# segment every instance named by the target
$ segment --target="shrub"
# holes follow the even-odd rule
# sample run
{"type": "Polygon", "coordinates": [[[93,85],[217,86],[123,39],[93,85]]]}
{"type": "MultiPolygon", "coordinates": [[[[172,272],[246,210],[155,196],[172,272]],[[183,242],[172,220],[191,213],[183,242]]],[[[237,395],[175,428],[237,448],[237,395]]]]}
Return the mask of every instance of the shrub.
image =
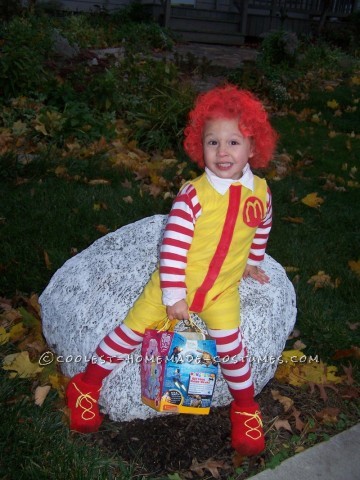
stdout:
{"type": "Polygon", "coordinates": [[[14,97],[21,95],[28,95],[36,91],[40,92],[44,91],[44,87],[49,78],[49,74],[46,70],[45,66],[45,61],[51,49],[51,40],[50,29],[39,20],[34,17],[25,18],[15,17],[7,24],[3,24],[2,27],[3,46],[0,53],[0,92],[5,98],[14,97]]]}

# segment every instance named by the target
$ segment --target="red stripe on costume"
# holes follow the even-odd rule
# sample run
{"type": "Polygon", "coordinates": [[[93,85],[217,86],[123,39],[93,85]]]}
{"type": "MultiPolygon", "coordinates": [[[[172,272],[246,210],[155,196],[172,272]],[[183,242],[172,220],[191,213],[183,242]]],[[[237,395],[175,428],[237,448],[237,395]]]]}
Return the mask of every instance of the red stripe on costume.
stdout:
{"type": "Polygon", "coordinates": [[[192,303],[188,310],[195,312],[201,312],[203,308],[207,292],[212,288],[219,274],[227,254],[230,247],[239,210],[241,193],[241,186],[232,185],[229,190],[229,202],[226,216],[220,240],[209,266],[208,271],[201,286],[197,289],[192,303]]]}
{"type": "Polygon", "coordinates": [[[179,224],[173,223],[168,223],[165,229],[165,231],[177,232],[178,233],[192,237],[193,237],[193,230],[191,230],[179,224]]]}
{"type": "Polygon", "coordinates": [[[177,208],[174,208],[170,211],[169,216],[169,221],[172,221],[176,219],[176,218],[180,218],[186,221],[193,223],[194,219],[192,215],[185,211],[177,208]]]}
{"type": "Polygon", "coordinates": [[[186,285],[185,282],[166,281],[162,281],[160,282],[160,286],[162,289],[169,288],[179,288],[186,289],[186,285]]]}
{"type": "MultiPolygon", "coordinates": [[[[132,338],[128,335],[126,333],[122,327],[122,325],[118,325],[114,330],[114,331],[119,338],[126,344],[130,346],[136,346],[140,344],[142,340],[137,340],[132,338]]],[[[131,330],[134,334],[142,338],[144,337],[144,334],[138,332],[134,330],[131,330]]]]}
{"type": "Polygon", "coordinates": [[[160,259],[164,259],[171,260],[179,261],[185,263],[187,263],[187,258],[188,257],[169,252],[161,252],[160,255],[160,259]]]}
{"type": "Polygon", "coordinates": [[[185,270],[183,269],[178,268],[174,267],[160,267],[161,273],[164,274],[182,275],[185,275],[185,270]]]}
{"type": "Polygon", "coordinates": [[[190,246],[190,244],[189,243],[180,241],[176,239],[168,238],[164,238],[162,244],[165,245],[169,245],[183,249],[188,250],[189,250],[190,246]]]}

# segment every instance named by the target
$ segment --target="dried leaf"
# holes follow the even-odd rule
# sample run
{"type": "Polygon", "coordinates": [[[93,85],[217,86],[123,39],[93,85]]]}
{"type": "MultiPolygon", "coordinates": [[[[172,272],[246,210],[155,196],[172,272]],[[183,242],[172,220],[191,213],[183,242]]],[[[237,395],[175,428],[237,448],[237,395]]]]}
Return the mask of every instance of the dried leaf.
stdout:
{"type": "Polygon", "coordinates": [[[318,273],[310,278],[307,283],[310,284],[314,284],[314,289],[316,290],[317,289],[326,287],[335,288],[335,285],[331,279],[332,278],[323,271],[319,271],[318,273]]]}
{"type": "Polygon", "coordinates": [[[34,393],[35,399],[35,404],[39,406],[42,406],[51,388],[50,386],[38,386],[35,391],[35,395],[34,393]]]}
{"type": "Polygon", "coordinates": [[[306,346],[301,340],[297,340],[293,345],[293,348],[298,350],[302,350],[302,349],[306,348],[306,346]]]}
{"type": "Polygon", "coordinates": [[[28,351],[21,351],[23,352],[8,355],[4,358],[3,363],[3,369],[6,370],[11,371],[10,378],[13,378],[17,376],[24,378],[32,377],[41,372],[42,372],[43,368],[39,367],[38,363],[32,363],[30,360],[28,351]]]}
{"type": "Polygon", "coordinates": [[[358,330],[356,329],[360,326],[360,322],[353,323],[347,322],[346,321],[346,325],[350,328],[349,329],[353,331],[358,330]]]}
{"type": "Polygon", "coordinates": [[[301,200],[302,203],[312,208],[320,208],[320,206],[324,201],[324,199],[320,197],[317,196],[317,192],[315,192],[307,195],[303,198],[301,200]]]}
{"type": "Polygon", "coordinates": [[[51,270],[52,265],[48,254],[46,250],[44,250],[44,259],[46,267],[49,270],[51,270]]]}
{"type": "Polygon", "coordinates": [[[219,479],[220,479],[220,474],[218,470],[218,469],[222,469],[229,468],[221,461],[217,461],[210,458],[204,462],[199,464],[196,458],[194,458],[190,467],[190,470],[194,471],[196,473],[201,477],[203,477],[205,473],[204,470],[208,470],[214,478],[219,479]]]}
{"type": "Polygon", "coordinates": [[[108,232],[110,231],[108,227],[102,224],[98,224],[100,225],[95,226],[96,230],[101,233],[104,234],[110,233],[108,232]]]}
{"type": "Polygon", "coordinates": [[[284,267],[286,272],[291,273],[291,272],[295,272],[299,271],[299,268],[297,267],[287,266],[285,267],[284,267]]]}
{"type": "Polygon", "coordinates": [[[276,419],[273,425],[275,426],[276,430],[278,430],[282,428],[292,433],[293,433],[292,429],[288,421],[289,420],[281,419],[276,419]]]}
{"type": "Polygon", "coordinates": [[[130,196],[125,196],[127,197],[123,197],[123,201],[126,203],[131,204],[133,203],[133,198],[130,196]]]}
{"type": "Polygon", "coordinates": [[[351,346],[351,348],[349,349],[341,349],[336,351],[332,358],[335,360],[339,360],[339,359],[352,357],[356,359],[360,359],[360,348],[356,346],[351,346]]]}
{"type": "Polygon", "coordinates": [[[360,260],[356,261],[352,260],[351,259],[348,263],[349,266],[352,271],[359,275],[360,275],[360,260]]]}
{"type": "Polygon", "coordinates": [[[284,221],[297,224],[302,224],[304,222],[304,218],[302,217],[282,217],[281,219],[284,221]]]}
{"type": "Polygon", "coordinates": [[[295,427],[298,431],[302,432],[306,424],[300,419],[301,412],[293,407],[292,414],[292,415],[295,419],[295,427]]]}
{"type": "Polygon", "coordinates": [[[289,411],[292,406],[293,406],[294,402],[291,398],[281,395],[279,391],[277,390],[271,390],[271,392],[273,399],[278,401],[283,405],[284,409],[285,412],[289,411]]]}
{"type": "Polygon", "coordinates": [[[338,421],[338,416],[340,412],[340,409],[332,407],[327,407],[315,414],[316,418],[322,422],[322,423],[329,424],[336,424],[338,421]]]}
{"type": "Polygon", "coordinates": [[[104,179],[93,179],[88,182],[89,185],[109,185],[112,183],[108,180],[104,179]]]}

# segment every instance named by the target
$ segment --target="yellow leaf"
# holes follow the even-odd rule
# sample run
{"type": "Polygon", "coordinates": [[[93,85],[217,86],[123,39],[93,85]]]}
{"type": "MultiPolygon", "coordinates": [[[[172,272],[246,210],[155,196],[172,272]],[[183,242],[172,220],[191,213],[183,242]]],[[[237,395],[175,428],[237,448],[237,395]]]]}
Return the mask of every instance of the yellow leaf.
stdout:
{"type": "Polygon", "coordinates": [[[335,288],[335,284],[332,281],[330,276],[324,273],[326,272],[323,271],[319,271],[318,273],[310,278],[307,283],[310,284],[314,284],[314,289],[316,290],[317,289],[326,287],[335,288]]]}
{"type": "Polygon", "coordinates": [[[58,165],[60,166],[57,166],[54,172],[55,172],[56,176],[60,177],[64,176],[67,172],[67,168],[64,166],[58,165]]]}
{"type": "Polygon", "coordinates": [[[332,100],[327,102],[327,106],[330,108],[335,110],[339,108],[339,105],[335,99],[332,100]]]}
{"type": "Polygon", "coordinates": [[[295,272],[299,271],[299,268],[297,267],[290,266],[286,266],[285,269],[286,272],[295,272]]]}
{"type": "Polygon", "coordinates": [[[16,341],[23,337],[26,331],[22,322],[20,322],[12,327],[9,332],[9,339],[10,339],[15,342],[16,341]]]}
{"type": "Polygon", "coordinates": [[[295,350],[284,351],[282,355],[282,362],[275,373],[275,378],[281,383],[287,383],[295,386],[299,386],[312,384],[326,386],[333,384],[341,383],[344,379],[336,375],[338,369],[334,366],[328,366],[320,361],[316,362],[306,358],[302,351],[295,350]],[[307,360],[303,362],[302,359],[306,359],[307,360]]]}
{"type": "Polygon", "coordinates": [[[38,365],[38,363],[32,363],[30,360],[28,351],[21,351],[23,352],[8,355],[4,358],[3,363],[3,369],[6,370],[11,371],[10,378],[18,376],[22,378],[27,378],[35,376],[37,374],[42,372],[43,368],[38,365]]]}
{"type": "Polygon", "coordinates": [[[51,388],[50,386],[38,386],[35,391],[34,395],[35,399],[35,404],[39,406],[42,406],[51,388]]]}
{"type": "Polygon", "coordinates": [[[351,259],[348,263],[349,266],[352,271],[359,275],[360,275],[360,260],[356,261],[352,260],[351,259]]]}
{"type": "Polygon", "coordinates": [[[333,130],[331,130],[328,135],[330,139],[331,138],[335,138],[337,135],[337,133],[333,130]]]}
{"type": "Polygon", "coordinates": [[[7,343],[9,340],[9,334],[4,327],[0,327],[0,345],[7,343]]]}
{"type": "Polygon", "coordinates": [[[324,201],[324,199],[320,197],[317,196],[317,192],[316,192],[306,195],[303,199],[302,197],[301,202],[308,206],[312,208],[319,208],[320,206],[324,201]]]}

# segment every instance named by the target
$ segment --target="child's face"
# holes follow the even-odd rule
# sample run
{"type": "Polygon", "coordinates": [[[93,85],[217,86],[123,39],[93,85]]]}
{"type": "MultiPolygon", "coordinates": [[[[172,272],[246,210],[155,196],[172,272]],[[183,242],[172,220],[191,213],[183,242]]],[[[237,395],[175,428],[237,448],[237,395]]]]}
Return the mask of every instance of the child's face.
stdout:
{"type": "Polygon", "coordinates": [[[203,134],[203,139],[204,161],[206,166],[216,175],[221,178],[237,180],[241,178],[243,169],[253,155],[251,142],[249,138],[243,136],[238,127],[238,119],[229,119],[222,118],[206,121],[203,134]]]}

